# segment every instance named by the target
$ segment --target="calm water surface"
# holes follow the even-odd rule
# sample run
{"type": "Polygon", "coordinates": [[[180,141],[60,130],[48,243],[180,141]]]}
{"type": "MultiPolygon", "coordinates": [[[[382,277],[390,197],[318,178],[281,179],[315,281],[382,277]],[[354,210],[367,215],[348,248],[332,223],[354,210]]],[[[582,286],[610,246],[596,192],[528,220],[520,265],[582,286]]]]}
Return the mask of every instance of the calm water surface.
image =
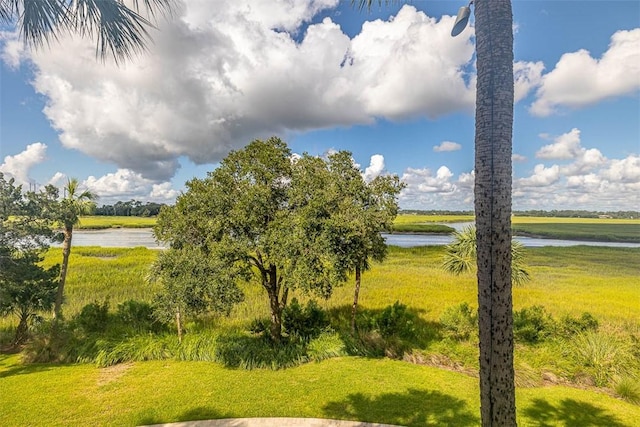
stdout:
{"type": "MultiPolygon", "coordinates": [[[[95,230],[78,230],[73,233],[73,246],[133,247],[141,246],[160,250],[164,246],[156,242],[150,229],[135,229],[121,228],[119,229],[95,230]]],[[[383,234],[388,244],[403,247],[409,247],[431,245],[446,245],[452,241],[452,237],[448,235],[428,234],[383,234]]],[[[515,237],[527,247],[557,246],[562,247],[580,245],[618,247],[633,247],[640,248],[640,243],[627,243],[599,242],[533,238],[527,237],[515,237]]],[[[447,224],[457,229],[459,229],[470,223],[447,224]]]]}

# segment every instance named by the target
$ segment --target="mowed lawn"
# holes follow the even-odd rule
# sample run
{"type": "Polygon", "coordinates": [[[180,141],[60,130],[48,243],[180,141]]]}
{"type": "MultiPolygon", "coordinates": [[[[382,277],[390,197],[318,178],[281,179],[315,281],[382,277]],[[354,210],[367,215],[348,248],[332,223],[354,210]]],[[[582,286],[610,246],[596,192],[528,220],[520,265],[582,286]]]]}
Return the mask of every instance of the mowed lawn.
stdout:
{"type": "MultiPolygon", "coordinates": [[[[313,417],[355,420],[413,426],[477,426],[479,422],[479,404],[477,378],[441,369],[385,359],[337,358],[284,370],[256,370],[250,371],[226,369],[209,362],[154,361],[120,365],[100,369],[90,365],[59,366],[33,365],[25,367],[17,363],[17,356],[0,356],[0,424],[4,426],[128,426],[200,419],[246,417],[313,417]]],[[[636,426],[640,415],[640,407],[613,398],[601,393],[558,386],[539,388],[518,388],[517,393],[518,421],[521,426],[636,426]]]]}

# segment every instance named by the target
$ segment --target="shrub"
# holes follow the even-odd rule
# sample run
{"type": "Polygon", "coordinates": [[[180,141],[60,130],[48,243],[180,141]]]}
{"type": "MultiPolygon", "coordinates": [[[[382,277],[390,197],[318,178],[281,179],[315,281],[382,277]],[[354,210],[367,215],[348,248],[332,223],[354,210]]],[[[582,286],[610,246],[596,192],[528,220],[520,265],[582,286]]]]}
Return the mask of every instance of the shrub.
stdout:
{"type": "Polygon", "coordinates": [[[537,343],[551,336],[554,328],[554,321],[546,311],[543,306],[535,306],[524,308],[519,311],[514,311],[513,316],[513,328],[514,338],[523,342],[530,343],[537,343]]]}
{"type": "Polygon", "coordinates": [[[153,308],[149,303],[132,300],[128,300],[118,305],[116,314],[117,320],[121,322],[122,324],[139,332],[150,332],[159,333],[167,330],[167,325],[164,323],[156,319],[153,312],[153,308]]]}
{"type": "Polygon", "coordinates": [[[328,318],[316,302],[312,300],[307,303],[306,307],[303,307],[296,298],[293,298],[289,305],[284,309],[282,319],[284,332],[293,338],[308,340],[317,336],[329,325],[328,318]]]}
{"type": "Polygon", "coordinates": [[[572,336],[584,332],[597,330],[599,324],[596,318],[588,312],[584,312],[578,319],[570,316],[565,316],[560,320],[558,325],[559,333],[564,336],[572,336]]]}
{"type": "Polygon", "coordinates": [[[378,314],[372,317],[372,327],[377,330],[383,338],[387,339],[391,337],[406,338],[412,338],[415,334],[415,316],[408,312],[407,306],[397,301],[391,306],[388,306],[378,314]]]}
{"type": "Polygon", "coordinates": [[[109,303],[107,298],[101,304],[96,301],[86,305],[82,308],[81,312],[74,317],[73,322],[81,328],[87,333],[104,332],[107,328],[109,321],[109,303]]]}
{"type": "Polygon", "coordinates": [[[460,340],[466,340],[473,336],[477,336],[478,327],[477,318],[477,311],[472,309],[466,302],[456,306],[448,307],[443,313],[440,318],[440,322],[443,328],[445,335],[452,338],[460,340]]]}

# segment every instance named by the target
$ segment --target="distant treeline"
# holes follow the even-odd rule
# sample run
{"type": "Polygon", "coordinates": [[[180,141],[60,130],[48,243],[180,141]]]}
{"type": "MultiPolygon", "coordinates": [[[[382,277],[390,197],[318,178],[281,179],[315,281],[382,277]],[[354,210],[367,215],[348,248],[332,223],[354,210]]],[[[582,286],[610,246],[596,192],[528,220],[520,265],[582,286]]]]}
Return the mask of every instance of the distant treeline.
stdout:
{"type": "Polygon", "coordinates": [[[131,200],[126,202],[119,201],[112,205],[104,205],[96,208],[94,214],[100,216],[128,216],[149,217],[158,215],[162,206],[166,205],[152,202],[143,203],[136,200],[131,200]]]}
{"type": "MultiPolygon", "coordinates": [[[[554,217],[577,218],[604,218],[627,219],[635,219],[640,218],[640,211],[597,211],[575,210],[552,210],[548,211],[542,210],[527,210],[523,211],[514,211],[513,216],[534,217],[554,217]]],[[[445,210],[402,210],[399,214],[416,215],[469,215],[473,216],[474,212],[469,210],[465,211],[445,210]]]]}

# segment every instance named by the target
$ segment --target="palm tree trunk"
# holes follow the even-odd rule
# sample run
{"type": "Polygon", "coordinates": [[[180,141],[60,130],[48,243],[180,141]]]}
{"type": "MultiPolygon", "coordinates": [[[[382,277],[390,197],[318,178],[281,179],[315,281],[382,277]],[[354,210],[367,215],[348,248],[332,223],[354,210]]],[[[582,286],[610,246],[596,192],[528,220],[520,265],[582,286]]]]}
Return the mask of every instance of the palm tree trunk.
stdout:
{"type": "Polygon", "coordinates": [[[63,249],[62,248],[63,258],[60,273],[60,278],[57,291],[54,309],[54,319],[61,319],[62,312],[61,310],[64,293],[64,289],[68,267],[68,265],[71,249],[73,227],[65,226],[64,232],[63,249]]]}
{"type": "Polygon", "coordinates": [[[358,303],[360,287],[361,285],[361,269],[358,264],[355,269],[355,286],[354,299],[352,307],[351,328],[352,332],[355,336],[356,330],[356,315],[358,303]]]}
{"type": "Polygon", "coordinates": [[[511,217],[513,101],[514,97],[512,12],[510,0],[475,0],[475,22],[478,76],[477,81],[475,155],[475,209],[477,233],[478,297],[479,305],[481,418],[483,426],[516,426],[513,356],[513,331],[511,279],[511,217]]]}

